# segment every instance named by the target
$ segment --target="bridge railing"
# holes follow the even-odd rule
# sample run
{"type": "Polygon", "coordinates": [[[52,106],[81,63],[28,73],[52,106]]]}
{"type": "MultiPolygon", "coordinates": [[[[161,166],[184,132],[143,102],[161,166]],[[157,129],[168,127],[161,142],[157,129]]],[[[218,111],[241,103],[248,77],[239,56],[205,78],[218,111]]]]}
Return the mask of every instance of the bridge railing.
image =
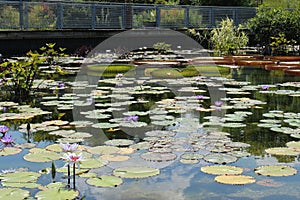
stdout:
{"type": "Polygon", "coordinates": [[[178,5],[180,6],[162,5],[132,4],[104,3],[81,3],[59,2],[48,2],[0,1],[0,29],[26,30],[39,29],[43,30],[66,29],[125,29],[150,27],[165,28],[214,28],[223,19],[227,17],[232,18],[236,25],[240,24],[255,16],[256,12],[256,8],[248,7],[201,7],[178,5]]]}

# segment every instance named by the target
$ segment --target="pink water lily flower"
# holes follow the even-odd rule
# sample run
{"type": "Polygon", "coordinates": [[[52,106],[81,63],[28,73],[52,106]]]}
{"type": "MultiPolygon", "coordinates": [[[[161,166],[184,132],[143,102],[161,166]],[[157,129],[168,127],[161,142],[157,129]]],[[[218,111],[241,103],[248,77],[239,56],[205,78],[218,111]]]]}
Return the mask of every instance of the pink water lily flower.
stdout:
{"type": "Polygon", "coordinates": [[[198,100],[202,100],[204,96],[202,95],[196,95],[196,99],[198,100]]]}
{"type": "Polygon", "coordinates": [[[137,122],[138,120],[138,116],[136,115],[132,116],[128,116],[123,118],[124,121],[133,122],[137,122]]]}
{"type": "Polygon", "coordinates": [[[83,157],[82,153],[78,154],[71,152],[73,153],[67,152],[69,153],[65,153],[62,158],[63,159],[67,162],[66,165],[70,165],[74,164],[78,166],[79,167],[80,160],[81,161],[83,161],[83,157]]]}
{"type": "Polygon", "coordinates": [[[219,107],[223,105],[223,102],[221,101],[215,101],[214,105],[215,103],[215,106],[219,107]]]}
{"type": "Polygon", "coordinates": [[[261,89],[264,90],[268,90],[270,88],[268,87],[270,86],[265,85],[261,86],[261,89]]]}
{"type": "Polygon", "coordinates": [[[0,125],[0,131],[3,135],[4,134],[9,131],[9,128],[8,127],[4,125],[0,125]]]}
{"type": "Polygon", "coordinates": [[[123,74],[121,73],[117,73],[119,74],[116,74],[115,78],[119,79],[123,77],[123,74]]]}
{"type": "Polygon", "coordinates": [[[12,139],[12,135],[6,134],[8,135],[4,135],[1,139],[1,141],[4,145],[8,146],[11,146],[14,142],[13,137],[12,139]]]}
{"type": "Polygon", "coordinates": [[[62,151],[67,152],[73,152],[77,150],[78,146],[78,144],[77,143],[71,144],[67,143],[63,144],[65,143],[60,143],[60,144],[62,151]]]}

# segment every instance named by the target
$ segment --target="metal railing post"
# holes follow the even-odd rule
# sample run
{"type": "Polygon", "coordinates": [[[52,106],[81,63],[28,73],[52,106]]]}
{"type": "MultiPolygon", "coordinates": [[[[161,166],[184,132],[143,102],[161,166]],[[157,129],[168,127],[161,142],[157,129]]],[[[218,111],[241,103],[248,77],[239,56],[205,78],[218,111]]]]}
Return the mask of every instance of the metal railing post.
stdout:
{"type": "Polygon", "coordinates": [[[63,8],[61,2],[58,2],[57,5],[57,29],[63,29],[63,8]]]}
{"type": "Polygon", "coordinates": [[[94,30],[95,29],[96,17],[96,10],[95,3],[92,3],[91,6],[91,29],[94,30]]]}
{"type": "Polygon", "coordinates": [[[25,18],[24,29],[27,30],[28,28],[28,2],[25,2],[25,5],[24,12],[25,10],[23,18],[24,16],[25,18]]]}
{"type": "Polygon", "coordinates": [[[158,6],[157,4],[155,9],[156,11],[156,28],[159,28],[161,23],[160,8],[159,4],[158,6]]]}
{"type": "Polygon", "coordinates": [[[215,26],[215,12],[214,14],[215,10],[214,7],[210,7],[210,12],[209,17],[210,21],[209,19],[210,25],[209,23],[209,28],[214,28],[215,26]]]}
{"type": "Polygon", "coordinates": [[[184,10],[184,24],[186,28],[189,28],[189,11],[190,7],[188,6],[186,6],[184,10]]]}
{"type": "Polygon", "coordinates": [[[19,26],[21,27],[18,27],[22,30],[24,27],[24,23],[23,16],[24,18],[23,6],[23,2],[24,1],[20,0],[19,5],[19,26]]]}

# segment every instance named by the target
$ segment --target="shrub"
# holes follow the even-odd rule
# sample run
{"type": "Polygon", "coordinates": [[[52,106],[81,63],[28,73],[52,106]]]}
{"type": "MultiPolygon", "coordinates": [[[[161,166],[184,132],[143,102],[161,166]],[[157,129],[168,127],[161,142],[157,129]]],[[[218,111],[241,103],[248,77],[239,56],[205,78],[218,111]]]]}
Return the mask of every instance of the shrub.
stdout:
{"type": "Polygon", "coordinates": [[[234,52],[236,52],[241,48],[247,45],[248,41],[248,38],[246,34],[240,30],[240,27],[236,28],[232,19],[228,18],[227,18],[221,21],[221,27],[219,28],[214,28],[211,32],[211,36],[210,41],[212,44],[216,54],[219,55],[223,55],[234,54],[234,52]]]}

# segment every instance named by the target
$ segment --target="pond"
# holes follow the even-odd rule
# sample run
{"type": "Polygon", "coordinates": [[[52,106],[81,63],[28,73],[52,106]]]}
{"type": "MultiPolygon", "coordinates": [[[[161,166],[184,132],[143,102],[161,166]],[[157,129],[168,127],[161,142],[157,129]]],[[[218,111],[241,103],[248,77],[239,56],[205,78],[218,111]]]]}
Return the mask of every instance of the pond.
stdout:
{"type": "MultiPolygon", "coordinates": [[[[300,84],[298,76],[286,75],[283,71],[277,70],[268,71],[262,66],[237,66],[193,65],[186,60],[172,56],[173,60],[177,60],[176,67],[171,59],[164,63],[148,62],[139,65],[114,63],[108,66],[102,63],[85,64],[80,67],[74,66],[75,60],[65,68],[74,73],[39,83],[41,88],[29,106],[15,103],[3,98],[0,103],[1,111],[1,124],[9,127],[8,135],[12,135],[14,142],[13,147],[2,146],[0,161],[1,197],[12,196],[16,199],[46,199],[57,197],[64,199],[72,198],[99,199],[170,199],[174,200],[219,199],[299,199],[300,192],[299,175],[300,134],[299,91],[300,84]],[[65,154],[60,144],[80,144],[74,148],[76,155],[83,155],[81,161],[75,167],[75,184],[74,184],[72,162],[69,179],[67,163],[68,158],[62,159],[65,154]]],[[[144,48],[143,55],[151,56],[144,48]]]]}

